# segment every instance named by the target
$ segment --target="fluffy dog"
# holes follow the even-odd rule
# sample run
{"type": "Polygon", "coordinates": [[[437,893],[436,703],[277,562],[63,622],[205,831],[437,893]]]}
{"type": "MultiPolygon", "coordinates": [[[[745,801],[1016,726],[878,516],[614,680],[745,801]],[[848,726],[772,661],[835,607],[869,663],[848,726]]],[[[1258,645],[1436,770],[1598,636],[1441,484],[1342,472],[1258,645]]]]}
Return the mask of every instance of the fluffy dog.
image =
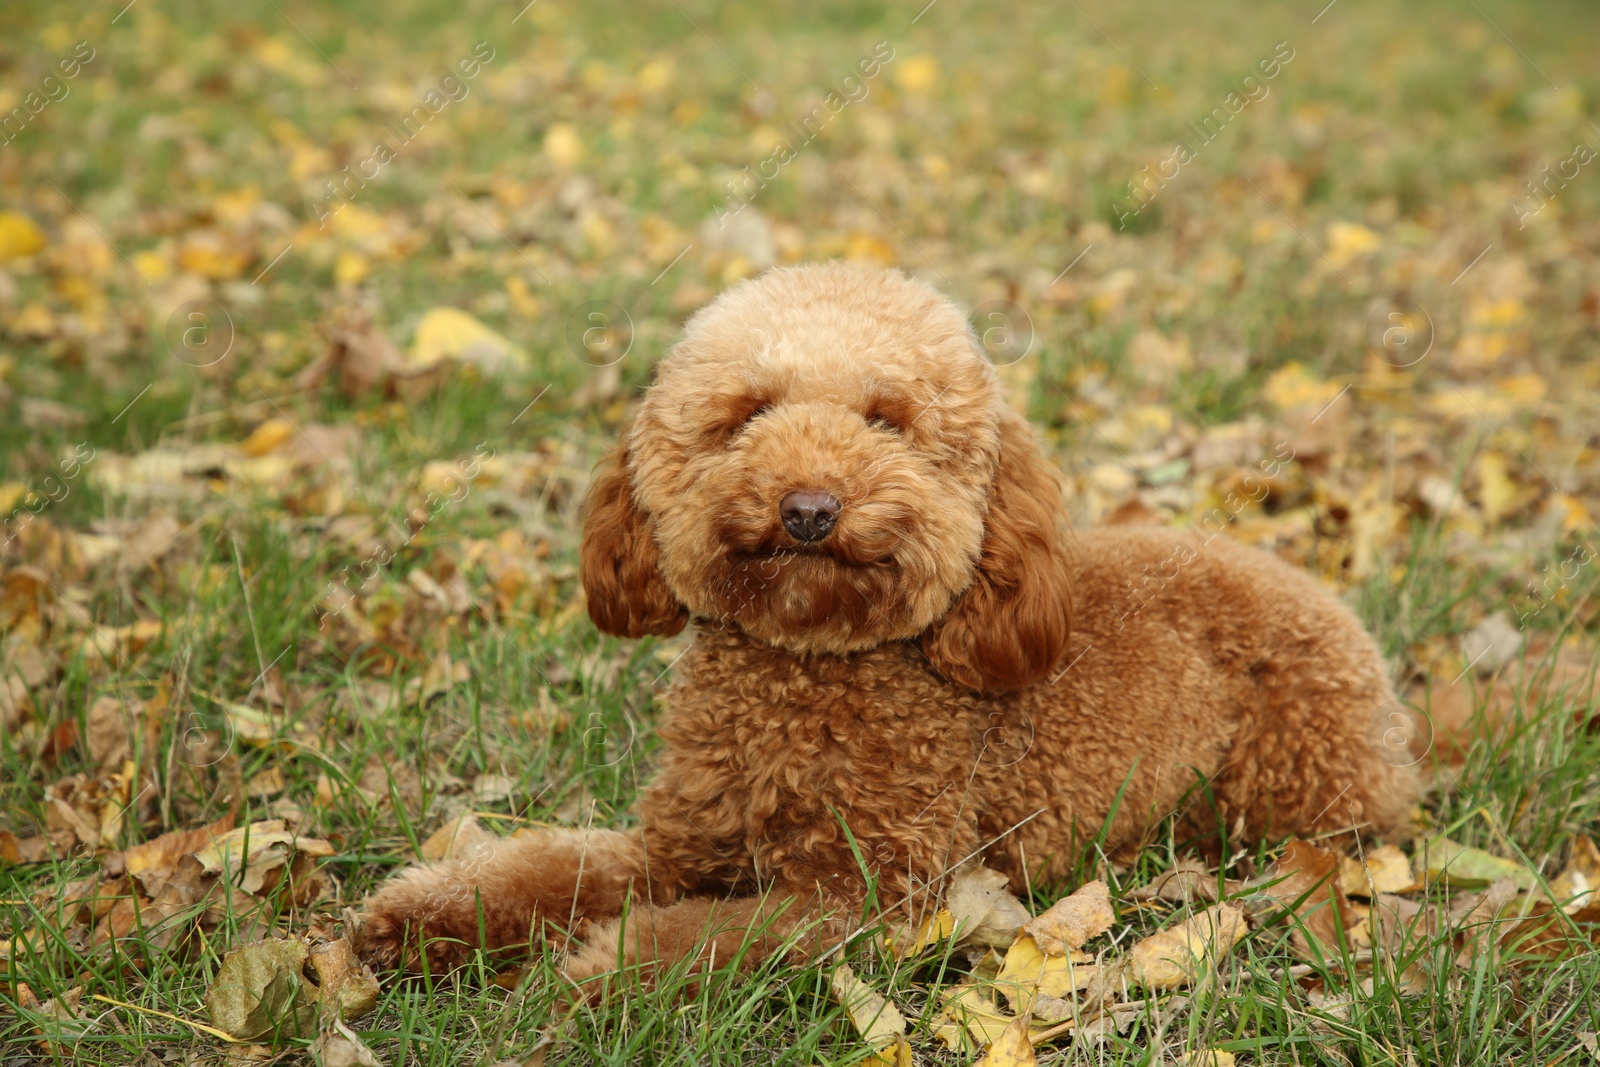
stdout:
{"type": "Polygon", "coordinates": [[[1404,823],[1418,796],[1417,776],[1375,743],[1399,713],[1378,648],[1347,609],[1306,575],[1256,550],[1182,531],[1117,527],[1069,533],[1057,480],[1024,421],[1002,401],[996,374],[961,313],[934,289],[900,274],[836,264],[777,269],[724,294],[692,319],[588,493],[581,566],[590,615],[601,631],[630,638],[696,627],[660,721],[661,765],[638,801],[638,829],[540,832],[504,841],[478,855],[405,872],[368,901],[362,944],[370,959],[395,964],[452,966],[476,947],[513,948],[545,934],[583,937],[567,968],[576,980],[628,963],[763,954],[806,917],[858,915],[870,892],[888,911],[938,886],[957,865],[980,858],[1021,889],[1029,877],[1059,878],[1095,834],[1111,854],[1135,851],[1153,825],[1176,810],[1201,840],[1390,830],[1404,823]]]}

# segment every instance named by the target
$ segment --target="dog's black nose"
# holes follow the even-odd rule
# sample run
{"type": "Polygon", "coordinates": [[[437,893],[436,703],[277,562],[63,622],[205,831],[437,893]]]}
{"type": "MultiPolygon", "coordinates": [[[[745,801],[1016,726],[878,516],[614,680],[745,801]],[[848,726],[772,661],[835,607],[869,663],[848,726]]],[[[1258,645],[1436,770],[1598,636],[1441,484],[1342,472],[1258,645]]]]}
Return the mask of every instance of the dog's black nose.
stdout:
{"type": "Polygon", "coordinates": [[[804,542],[819,541],[827,537],[836,524],[842,506],[836,498],[827,492],[811,490],[798,490],[789,493],[780,501],[779,514],[785,528],[795,539],[804,542]]]}

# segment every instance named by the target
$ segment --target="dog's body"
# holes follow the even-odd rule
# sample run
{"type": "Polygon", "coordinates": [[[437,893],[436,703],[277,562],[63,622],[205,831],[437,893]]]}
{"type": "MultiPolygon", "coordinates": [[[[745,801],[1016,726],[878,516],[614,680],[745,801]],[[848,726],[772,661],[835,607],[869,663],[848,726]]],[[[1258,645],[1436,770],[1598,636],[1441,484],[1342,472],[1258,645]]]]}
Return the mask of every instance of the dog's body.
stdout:
{"type": "Polygon", "coordinates": [[[623,443],[591,488],[583,561],[591,614],[603,630],[626,635],[677,632],[691,615],[699,621],[658,727],[664,744],[659,771],[640,799],[638,831],[558,831],[515,838],[480,856],[408,872],[371,899],[362,942],[379,962],[417,961],[405,948],[429,937],[432,963],[456,963],[469,945],[518,946],[545,924],[577,927],[588,943],[568,964],[575,979],[615,966],[620,932],[615,921],[631,891],[637,903],[622,945],[626,959],[674,960],[699,950],[727,956],[754,928],[780,934],[805,915],[842,914],[861,905],[872,874],[880,903],[892,908],[977,856],[1013,880],[1062,876],[1082,846],[1104,828],[1107,852],[1131,852],[1155,823],[1179,808],[1200,839],[1391,829],[1404,821],[1418,793],[1416,776],[1376,745],[1397,711],[1378,649],[1349,612],[1306,575],[1267,555],[1190,531],[1114,528],[1068,533],[1056,481],[1023,422],[1001,404],[993,374],[957,311],[929,288],[898,275],[834,265],[775,271],[726,295],[693,320],[623,443]]]}

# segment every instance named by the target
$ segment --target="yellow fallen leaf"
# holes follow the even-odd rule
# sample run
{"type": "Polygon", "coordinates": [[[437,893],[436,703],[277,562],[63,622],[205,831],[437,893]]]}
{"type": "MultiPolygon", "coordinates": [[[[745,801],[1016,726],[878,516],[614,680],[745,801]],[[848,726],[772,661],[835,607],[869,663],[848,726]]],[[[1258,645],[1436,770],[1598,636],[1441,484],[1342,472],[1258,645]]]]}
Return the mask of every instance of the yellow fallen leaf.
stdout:
{"type": "Polygon", "coordinates": [[[1111,928],[1116,918],[1105,881],[1096,880],[1085,884],[1026,924],[1024,929],[1046,954],[1064,955],[1071,950],[1080,948],[1088,941],[1111,928]]]}
{"type": "Polygon", "coordinates": [[[243,452],[249,457],[260,457],[274,450],[290,439],[294,434],[293,425],[286,419],[274,418],[267,420],[256,427],[241,445],[243,452]]]}
{"type": "Polygon", "coordinates": [[[895,253],[891,246],[881,239],[872,235],[858,232],[850,235],[847,241],[844,255],[846,259],[852,262],[875,264],[881,266],[892,266],[895,261],[895,253]]]}
{"type": "Polygon", "coordinates": [[[935,1035],[953,1051],[960,1051],[965,1043],[971,1042],[981,1047],[993,1044],[1018,1017],[1006,1014],[980,992],[976,985],[961,984],[944,991],[942,1006],[936,1018],[935,1035]]]}
{"type": "Polygon", "coordinates": [[[995,984],[1020,1011],[1035,992],[1059,998],[1086,987],[1098,971],[1091,956],[1080,952],[1065,954],[1045,954],[1033,936],[1023,935],[1008,949],[995,984]]]}
{"type": "Polygon", "coordinates": [[[1243,910],[1230,904],[1219,904],[1140,941],[1130,951],[1127,962],[1131,979],[1151,989],[1175,989],[1194,982],[1206,968],[1214,968],[1218,959],[1246,935],[1246,928],[1243,910]]]}
{"type": "Polygon", "coordinates": [[[1368,852],[1359,860],[1342,856],[1341,887],[1348,896],[1371,897],[1377,894],[1403,892],[1416,883],[1408,857],[1396,846],[1386,845],[1368,852]]]}
{"type": "Polygon", "coordinates": [[[904,1036],[897,1036],[892,1044],[865,1057],[855,1063],[852,1067],[913,1067],[914,1061],[909,1044],[904,1036]]]}
{"type": "Polygon", "coordinates": [[[848,964],[841,963],[830,978],[830,986],[835,997],[842,1005],[856,1030],[869,1045],[880,1050],[895,1044],[897,1039],[903,1039],[906,1032],[906,1020],[893,1004],[862,981],[848,964]]]}
{"type": "Polygon", "coordinates": [[[1381,238],[1377,233],[1362,225],[1335,220],[1327,226],[1328,257],[1337,266],[1342,268],[1358,257],[1375,250],[1381,245],[1381,238]]]}
{"type": "Polygon", "coordinates": [[[935,914],[925,917],[914,930],[906,929],[886,939],[889,950],[897,958],[904,958],[920,952],[924,949],[949,937],[956,927],[956,920],[948,909],[940,908],[935,914]]]}
{"type": "Polygon", "coordinates": [[[1029,1037],[1029,1019],[1022,1015],[1008,1025],[997,1040],[993,1042],[976,1067],[1031,1067],[1037,1062],[1029,1037]]]}
{"type": "Polygon", "coordinates": [[[575,127],[569,123],[559,122],[553,124],[547,129],[543,144],[544,153],[551,162],[564,169],[570,169],[580,163],[583,153],[583,145],[575,127]]]}
{"type": "Polygon", "coordinates": [[[1272,373],[1263,386],[1262,396],[1280,411],[1307,406],[1323,407],[1338,395],[1343,387],[1337,383],[1324,381],[1316,377],[1297,361],[1290,361],[1272,373]]]}
{"type": "Polygon", "coordinates": [[[525,369],[528,364],[528,356],[510,341],[466,312],[450,307],[436,307],[425,313],[418,325],[410,354],[410,363],[420,367],[451,359],[474,364],[491,373],[506,369],[525,369]]]}
{"type": "Polygon", "coordinates": [[[894,78],[897,84],[908,93],[915,95],[926,95],[938,81],[938,63],[930,56],[922,55],[903,58],[894,65],[894,78]]]}
{"type": "Polygon", "coordinates": [[[335,282],[340,285],[356,285],[365,279],[370,272],[371,262],[367,257],[353,250],[346,249],[339,252],[335,260],[333,273],[335,282]]]}
{"type": "Polygon", "coordinates": [[[1520,495],[1518,487],[1508,474],[1508,467],[1505,457],[1498,452],[1486,451],[1479,456],[1476,465],[1478,479],[1477,500],[1486,521],[1491,527],[1497,525],[1502,517],[1514,509],[1520,495]]]}
{"type": "Polygon", "coordinates": [[[1234,1053],[1213,1049],[1205,1049],[1186,1053],[1180,1062],[1185,1067],[1234,1067],[1236,1060],[1234,1053]]]}
{"type": "Polygon", "coordinates": [[[30,216],[10,210],[0,212],[0,261],[31,256],[44,248],[47,242],[43,232],[30,216]]]}
{"type": "Polygon", "coordinates": [[[215,231],[202,230],[189,235],[182,244],[177,255],[178,266],[186,272],[218,280],[238,277],[249,265],[253,257],[249,248],[234,242],[215,231]]]}

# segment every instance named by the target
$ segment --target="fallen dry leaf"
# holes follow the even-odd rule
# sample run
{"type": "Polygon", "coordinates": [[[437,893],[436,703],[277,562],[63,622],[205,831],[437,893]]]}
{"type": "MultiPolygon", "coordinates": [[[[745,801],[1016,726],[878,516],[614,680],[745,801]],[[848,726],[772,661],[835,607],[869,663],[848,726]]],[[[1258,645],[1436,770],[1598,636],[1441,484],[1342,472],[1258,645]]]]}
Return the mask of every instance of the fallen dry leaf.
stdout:
{"type": "Polygon", "coordinates": [[[1532,889],[1540,880],[1535,872],[1518,862],[1498,857],[1479,849],[1462,845],[1444,836],[1436,836],[1417,843],[1415,850],[1417,857],[1423,861],[1430,880],[1444,880],[1454,888],[1469,888],[1488,885],[1503,878],[1509,878],[1521,889],[1532,889]]]}
{"type": "Polygon", "coordinates": [[[1023,928],[1043,952],[1050,955],[1064,955],[1111,928],[1116,918],[1111,902],[1108,887],[1104,881],[1096,880],[1085,884],[1027,923],[1023,928]]]}
{"type": "Polygon", "coordinates": [[[1366,853],[1358,859],[1346,856],[1340,857],[1341,866],[1340,889],[1348,896],[1370,898],[1379,894],[1404,892],[1414,887],[1416,881],[1409,858],[1395,845],[1385,845],[1366,853]]]}
{"type": "Polygon", "coordinates": [[[1019,928],[1029,921],[1029,911],[1010,893],[1006,876],[996,871],[979,865],[965,868],[954,876],[946,895],[946,906],[954,921],[954,934],[959,944],[999,948],[1007,947],[1015,940],[1019,928]]]}
{"type": "Polygon", "coordinates": [[[179,861],[209,846],[218,838],[227,834],[234,829],[234,815],[230,813],[216,822],[193,830],[172,831],[146,842],[128,848],[123,854],[123,867],[127,873],[138,879],[146,894],[154,897],[174,872],[179,861]]]}
{"type": "Polygon", "coordinates": [[[1192,983],[1209,970],[1214,970],[1223,955],[1246,935],[1244,910],[1229,904],[1214,905],[1174,926],[1141,940],[1130,951],[1126,961],[1129,977],[1149,989],[1177,989],[1192,983]]]}
{"type": "Polygon", "coordinates": [[[994,1041],[975,1067],[1032,1067],[1037,1061],[1029,1036],[1029,1019],[1025,1016],[1019,1016],[1008,1025],[998,1038],[994,1041]]]}
{"type": "Polygon", "coordinates": [[[1456,931],[1460,948],[1456,957],[1457,966],[1470,967],[1477,956],[1487,951],[1499,941],[1497,934],[1503,932],[1497,928],[1501,913],[1518,898],[1518,889],[1512,878],[1502,878],[1482,892],[1454,902],[1447,919],[1447,928],[1456,931]]]}
{"type": "Polygon", "coordinates": [[[248,944],[227,954],[204,997],[212,1024],[239,1039],[253,1040],[269,1036],[309,1037],[316,1022],[315,1002],[300,995],[304,980],[301,972],[308,958],[308,947],[302,939],[275,938],[248,944]]]}
{"type": "Polygon", "coordinates": [[[848,964],[840,963],[830,978],[830,986],[835,998],[844,1008],[854,1027],[866,1043],[880,1051],[904,1039],[907,1021],[894,1005],[859,978],[848,964]]]}
{"type": "MultiPolygon", "coordinates": [[[[222,875],[245,893],[258,896],[278,885],[286,873],[298,881],[313,872],[314,859],[334,855],[334,848],[324,840],[302,836],[287,829],[283,819],[255,822],[220,836],[194,855],[206,873],[222,875]]],[[[309,886],[296,885],[296,903],[304,903],[309,886]]]]}
{"type": "Polygon", "coordinates": [[[77,1041],[92,1031],[92,1022],[79,1010],[84,991],[84,987],[73,987],[58,997],[40,1003],[26,984],[18,986],[18,1006],[33,1026],[32,1032],[41,1039],[38,1044],[53,1055],[71,1057],[77,1041]]]}
{"type": "Polygon", "coordinates": [[[983,1047],[993,1044],[1017,1018],[1004,1012],[972,983],[962,983],[943,991],[941,1007],[936,1017],[935,1034],[951,1051],[959,1051],[969,1045],[983,1047]]]}
{"type": "Polygon", "coordinates": [[[371,1012],[376,1006],[379,993],[379,984],[371,969],[357,957],[348,939],[341,939],[313,946],[309,949],[309,965],[317,984],[319,1005],[324,1019],[353,1020],[371,1012]]]}
{"type": "MultiPolygon", "coordinates": [[[[1160,900],[1178,903],[1189,903],[1201,900],[1215,903],[1218,899],[1218,877],[1204,865],[1189,856],[1178,860],[1170,870],[1164,872],[1147,885],[1137,888],[1128,894],[1129,899],[1144,901],[1160,900]]],[[[1236,880],[1226,880],[1222,886],[1224,894],[1231,895],[1238,893],[1242,887],[1236,880]]]]}
{"type": "Polygon", "coordinates": [[[1234,1053],[1213,1049],[1204,1049],[1186,1053],[1179,1062],[1185,1067],[1234,1067],[1236,1060],[1234,1053]]]}
{"type": "Polygon", "coordinates": [[[1091,956],[1080,952],[1069,952],[1065,954],[1045,954],[1031,935],[1023,935],[1009,948],[994,983],[1018,1011],[1025,1009],[1035,993],[1057,998],[1085,988],[1099,972],[1091,956]]]}
{"type": "Polygon", "coordinates": [[[528,364],[528,355],[503,336],[467,313],[453,307],[435,307],[426,312],[418,324],[409,359],[414,367],[430,367],[441,362],[455,360],[475,365],[488,374],[524,369],[528,364]]]}
{"type": "Polygon", "coordinates": [[[474,814],[469,812],[448,821],[419,845],[419,856],[423,861],[433,862],[445,859],[456,859],[471,856],[481,848],[490,846],[498,839],[482,828],[474,814]]]}
{"type": "Polygon", "coordinates": [[[1572,839],[1570,856],[1565,867],[1550,883],[1549,895],[1571,914],[1600,898],[1600,851],[1589,836],[1579,835],[1572,839]]]}
{"type": "Polygon", "coordinates": [[[357,1034],[337,1019],[323,1029],[312,1046],[313,1054],[321,1067],[380,1067],[380,1062],[375,1053],[361,1040],[357,1034]]]}
{"type": "Polygon", "coordinates": [[[1320,959],[1336,953],[1350,924],[1348,908],[1340,888],[1340,857],[1331,851],[1298,839],[1290,841],[1263,879],[1262,892],[1295,917],[1291,940],[1296,952],[1305,958],[1320,959]]]}
{"type": "Polygon", "coordinates": [[[1366,916],[1352,926],[1349,933],[1349,944],[1356,949],[1370,949],[1388,962],[1415,955],[1419,945],[1433,936],[1437,928],[1436,915],[1418,902],[1395,894],[1381,894],[1374,898],[1366,916]]]}

